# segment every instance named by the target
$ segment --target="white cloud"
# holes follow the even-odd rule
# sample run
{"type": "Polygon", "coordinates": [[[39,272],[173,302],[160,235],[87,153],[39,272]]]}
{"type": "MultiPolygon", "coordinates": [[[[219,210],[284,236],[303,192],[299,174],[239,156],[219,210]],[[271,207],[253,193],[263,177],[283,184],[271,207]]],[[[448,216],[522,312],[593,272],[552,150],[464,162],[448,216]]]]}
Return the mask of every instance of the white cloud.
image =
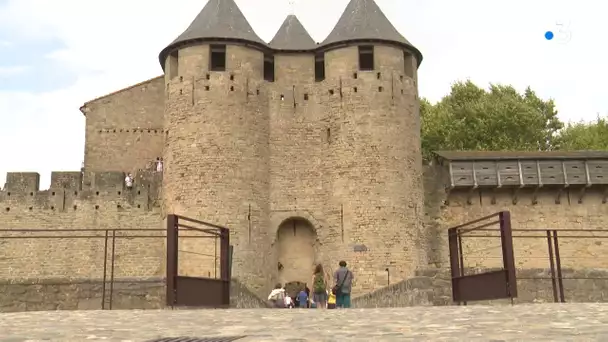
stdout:
{"type": "MultiPolygon", "coordinates": [[[[555,98],[563,120],[591,119],[608,110],[608,99],[603,93],[608,71],[604,64],[608,57],[608,49],[601,43],[608,32],[602,17],[608,8],[604,2],[585,0],[581,3],[563,0],[511,1],[461,0],[376,0],[384,12],[400,31],[426,56],[419,71],[421,95],[436,101],[446,94],[453,81],[469,78],[480,85],[486,85],[490,82],[512,84],[522,91],[528,84],[542,96],[555,98]],[[570,23],[571,38],[568,42],[546,41],[543,36],[546,30],[558,31],[557,22],[570,23]]],[[[0,175],[9,170],[33,170],[41,172],[47,184],[51,169],[78,169],[83,158],[84,120],[78,109],[85,101],[161,74],[157,57],[159,51],[185,29],[204,4],[202,0],[184,0],[177,2],[167,0],[149,1],[90,0],[86,1],[58,0],[8,0],[7,5],[0,8],[0,29],[13,34],[12,41],[23,39],[33,41],[60,40],[65,47],[46,56],[62,63],[80,76],[71,86],[41,94],[0,92],[0,113],[5,132],[0,135],[0,146],[11,146],[3,151],[0,175]]],[[[324,40],[349,0],[299,0],[294,10],[316,41],[324,40]]],[[[291,8],[287,0],[236,0],[258,34],[269,41],[291,8]]]]}
{"type": "Polygon", "coordinates": [[[24,73],[25,72],[31,68],[28,66],[0,66],[0,77],[12,76],[24,73]]]}

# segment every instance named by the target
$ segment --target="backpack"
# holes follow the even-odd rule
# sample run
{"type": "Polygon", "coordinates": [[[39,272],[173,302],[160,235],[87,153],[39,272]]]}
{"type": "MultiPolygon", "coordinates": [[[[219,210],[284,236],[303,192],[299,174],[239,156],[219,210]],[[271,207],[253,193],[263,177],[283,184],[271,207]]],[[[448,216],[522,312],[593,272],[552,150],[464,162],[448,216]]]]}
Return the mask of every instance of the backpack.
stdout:
{"type": "Polygon", "coordinates": [[[315,275],[313,287],[315,293],[321,293],[326,291],[326,287],[325,280],[323,274],[319,273],[315,275]]]}

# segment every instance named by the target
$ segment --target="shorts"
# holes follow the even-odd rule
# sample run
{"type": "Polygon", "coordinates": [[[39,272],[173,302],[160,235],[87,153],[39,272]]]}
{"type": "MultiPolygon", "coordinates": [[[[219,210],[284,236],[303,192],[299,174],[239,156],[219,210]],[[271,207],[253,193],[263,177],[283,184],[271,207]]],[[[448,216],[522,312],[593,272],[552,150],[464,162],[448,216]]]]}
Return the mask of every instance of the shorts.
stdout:
{"type": "Polygon", "coordinates": [[[327,301],[327,297],[328,297],[326,292],[320,292],[318,293],[313,293],[313,301],[316,303],[326,303],[327,301]]]}

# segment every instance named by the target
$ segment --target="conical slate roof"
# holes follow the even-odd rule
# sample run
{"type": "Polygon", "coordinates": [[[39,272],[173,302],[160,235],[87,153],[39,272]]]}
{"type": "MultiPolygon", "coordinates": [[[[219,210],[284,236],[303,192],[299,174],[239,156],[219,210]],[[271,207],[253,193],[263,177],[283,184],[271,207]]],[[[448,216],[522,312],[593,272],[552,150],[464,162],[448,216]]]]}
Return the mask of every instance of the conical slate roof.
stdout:
{"type": "Polygon", "coordinates": [[[273,48],[279,50],[288,50],[293,51],[310,50],[316,48],[316,44],[302,24],[295,15],[288,15],[285,20],[273,38],[268,45],[273,48]]]}
{"type": "Polygon", "coordinates": [[[159,59],[164,69],[164,62],[170,50],[178,44],[185,43],[192,40],[207,39],[222,39],[248,41],[266,46],[264,41],[255,33],[245,17],[237,5],[233,0],[209,0],[187,29],[176,39],[164,49],[160,52],[159,59]]]}
{"type": "Polygon", "coordinates": [[[399,43],[407,46],[415,52],[417,56],[418,63],[420,63],[422,56],[420,52],[398,32],[378,6],[374,0],[351,0],[334,28],[320,46],[326,46],[340,42],[356,40],[364,40],[368,39],[389,41],[399,43]]]}

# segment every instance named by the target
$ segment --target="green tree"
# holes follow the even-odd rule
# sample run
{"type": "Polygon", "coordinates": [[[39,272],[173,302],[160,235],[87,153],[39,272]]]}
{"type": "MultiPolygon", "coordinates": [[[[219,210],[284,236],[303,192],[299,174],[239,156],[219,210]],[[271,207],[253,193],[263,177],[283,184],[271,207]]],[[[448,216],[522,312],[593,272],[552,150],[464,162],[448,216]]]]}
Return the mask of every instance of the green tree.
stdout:
{"type": "Polygon", "coordinates": [[[523,94],[518,93],[512,86],[491,85],[489,90],[482,89],[470,81],[454,83],[449,94],[437,103],[433,104],[423,98],[421,102],[422,138],[422,147],[425,158],[430,157],[432,151],[445,150],[549,150],[557,147],[560,138],[557,133],[564,125],[558,118],[554,102],[542,100],[528,87],[523,94]]]}
{"type": "Polygon", "coordinates": [[[559,134],[560,140],[560,149],[569,150],[608,150],[608,118],[598,116],[595,122],[581,122],[568,124],[559,134]]]}

